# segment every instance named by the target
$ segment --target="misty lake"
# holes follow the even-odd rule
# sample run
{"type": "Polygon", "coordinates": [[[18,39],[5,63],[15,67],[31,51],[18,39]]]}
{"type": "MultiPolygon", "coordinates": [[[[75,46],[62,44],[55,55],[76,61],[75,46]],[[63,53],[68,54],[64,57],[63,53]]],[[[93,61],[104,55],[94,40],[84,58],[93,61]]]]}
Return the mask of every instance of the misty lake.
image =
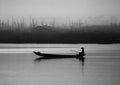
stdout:
{"type": "Polygon", "coordinates": [[[98,44],[0,44],[0,85],[119,85],[120,83],[120,44],[110,44],[106,45],[98,44]],[[39,57],[32,52],[35,51],[39,51],[43,53],[47,53],[64,54],[76,54],[76,53],[81,51],[81,47],[85,47],[85,53],[86,53],[84,65],[82,65],[80,61],[74,58],[62,59],[55,59],[41,60],[40,62],[36,62],[33,60],[39,57]]]}

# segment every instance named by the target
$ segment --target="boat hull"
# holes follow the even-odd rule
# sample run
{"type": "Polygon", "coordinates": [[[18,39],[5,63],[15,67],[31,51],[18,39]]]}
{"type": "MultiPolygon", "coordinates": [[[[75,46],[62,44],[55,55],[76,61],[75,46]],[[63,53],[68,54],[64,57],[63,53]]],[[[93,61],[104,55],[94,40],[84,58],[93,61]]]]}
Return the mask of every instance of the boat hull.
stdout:
{"type": "Polygon", "coordinates": [[[49,59],[62,58],[75,58],[80,59],[84,57],[81,55],[82,56],[78,55],[65,55],[53,54],[48,54],[37,52],[35,52],[33,53],[37,55],[42,57],[39,58],[44,59],[49,59]]]}

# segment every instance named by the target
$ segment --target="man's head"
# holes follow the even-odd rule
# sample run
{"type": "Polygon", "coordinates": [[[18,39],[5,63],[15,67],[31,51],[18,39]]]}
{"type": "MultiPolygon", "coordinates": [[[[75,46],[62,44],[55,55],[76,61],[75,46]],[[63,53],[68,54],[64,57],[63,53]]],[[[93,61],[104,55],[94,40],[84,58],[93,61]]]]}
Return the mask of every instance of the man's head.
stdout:
{"type": "Polygon", "coordinates": [[[84,47],[81,47],[81,49],[84,49],[84,47]]]}

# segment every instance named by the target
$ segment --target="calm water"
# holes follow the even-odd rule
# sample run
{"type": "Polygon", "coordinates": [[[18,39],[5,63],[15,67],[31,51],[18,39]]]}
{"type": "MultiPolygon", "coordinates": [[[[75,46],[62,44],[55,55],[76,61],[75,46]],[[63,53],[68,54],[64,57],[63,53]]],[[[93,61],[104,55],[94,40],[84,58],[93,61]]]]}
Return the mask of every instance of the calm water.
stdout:
{"type": "Polygon", "coordinates": [[[87,44],[80,44],[74,45],[75,44],[66,45],[68,44],[60,45],[55,44],[51,45],[47,44],[39,45],[34,44],[32,45],[28,44],[22,45],[6,44],[8,45],[2,44],[0,46],[0,85],[48,85],[119,85],[120,83],[120,44],[107,45],[103,45],[91,44],[93,45],[87,44]],[[81,51],[80,47],[83,47],[81,46],[85,47],[85,51],[86,53],[84,65],[82,65],[80,61],[73,58],[69,59],[59,59],[43,60],[39,62],[34,62],[34,61],[38,56],[32,53],[32,51],[38,51],[38,50],[44,53],[48,53],[67,54],[75,54],[79,51],[81,51]]]}

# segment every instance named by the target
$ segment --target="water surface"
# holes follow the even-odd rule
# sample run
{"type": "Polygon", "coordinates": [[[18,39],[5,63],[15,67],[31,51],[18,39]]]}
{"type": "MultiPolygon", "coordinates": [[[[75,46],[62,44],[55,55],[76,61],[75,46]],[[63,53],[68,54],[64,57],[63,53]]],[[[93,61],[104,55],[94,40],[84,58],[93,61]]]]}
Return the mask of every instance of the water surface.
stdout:
{"type": "Polygon", "coordinates": [[[50,44],[44,45],[35,45],[37,44],[31,45],[30,44],[24,45],[17,45],[11,44],[7,45],[3,44],[1,45],[0,46],[0,85],[27,85],[25,84],[32,85],[119,85],[120,81],[120,45],[118,44],[109,45],[105,45],[91,44],[93,45],[87,44],[79,44],[75,45],[73,44],[67,45],[69,44],[59,45],[55,44],[49,45],[50,44]],[[80,61],[76,59],[73,58],[69,59],[57,59],[43,60],[39,62],[34,62],[34,61],[38,56],[32,53],[32,51],[38,51],[38,50],[45,53],[49,53],[66,54],[74,54],[78,53],[75,51],[81,51],[80,47],[85,47],[85,51],[86,53],[84,65],[82,65],[80,61]]]}

